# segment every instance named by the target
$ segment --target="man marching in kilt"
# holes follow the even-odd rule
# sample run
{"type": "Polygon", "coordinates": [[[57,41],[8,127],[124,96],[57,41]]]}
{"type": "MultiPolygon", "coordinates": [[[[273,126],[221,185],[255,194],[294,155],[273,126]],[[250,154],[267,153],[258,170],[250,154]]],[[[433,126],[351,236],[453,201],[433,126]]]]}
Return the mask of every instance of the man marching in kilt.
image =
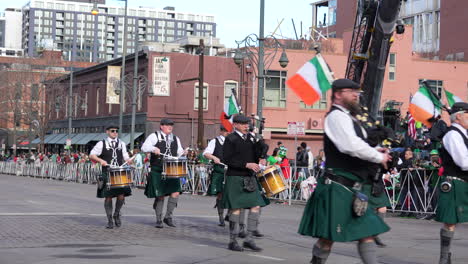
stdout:
{"type": "Polygon", "coordinates": [[[210,183],[208,189],[208,195],[216,195],[216,207],[218,211],[219,221],[219,226],[225,227],[224,216],[224,209],[222,203],[222,198],[224,179],[224,166],[221,161],[223,158],[223,145],[228,132],[222,124],[220,127],[220,135],[210,141],[207,147],[203,153],[205,157],[211,160],[215,163],[210,177],[210,183]]]}
{"type": "Polygon", "coordinates": [[[390,157],[386,150],[373,148],[366,142],[367,134],[363,128],[353,115],[360,110],[359,101],[360,85],[348,79],[338,79],[332,83],[332,99],[333,105],[325,119],[324,129],[325,133],[324,140],[324,147],[326,158],[326,174],[318,180],[318,184],[305,208],[299,228],[300,234],[319,238],[312,250],[313,257],[310,263],[317,264],[322,264],[326,262],[334,242],[340,242],[359,241],[358,250],[363,263],[370,264],[377,263],[376,250],[373,237],[377,235],[388,231],[389,227],[374,212],[371,208],[367,208],[367,197],[360,192],[363,183],[370,177],[368,169],[370,165],[380,163],[385,166],[390,157]]]}
{"type": "Polygon", "coordinates": [[[130,163],[131,161],[128,154],[125,143],[117,138],[119,127],[117,126],[107,126],[106,131],[108,138],[98,142],[91,151],[90,155],[90,159],[100,163],[102,167],[102,173],[98,182],[97,197],[100,198],[105,198],[104,205],[108,221],[106,228],[111,229],[114,227],[114,220],[116,228],[121,226],[120,211],[125,201],[125,196],[131,196],[131,190],[129,186],[120,188],[114,188],[110,189],[106,187],[109,180],[108,170],[109,166],[120,166],[125,162],[130,163]],[[117,197],[117,202],[116,200],[114,215],[112,216],[113,205],[112,200],[113,197],[117,197]]]}
{"type": "Polygon", "coordinates": [[[156,228],[163,228],[163,222],[169,226],[175,227],[172,217],[173,211],[177,206],[179,194],[181,193],[181,188],[180,179],[176,178],[166,178],[162,176],[163,168],[163,155],[177,157],[184,155],[184,150],[178,137],[172,133],[174,122],[169,119],[162,119],[160,123],[160,130],[149,135],[146,139],[142,147],[142,151],[151,153],[150,163],[151,169],[146,185],[144,194],[149,198],[155,198],[153,208],[156,214],[156,228]],[[164,200],[165,196],[169,196],[165,217],[162,219],[164,200]]]}
{"type": "MultiPolygon", "coordinates": [[[[249,125],[250,119],[242,115],[236,115],[233,120],[235,131],[226,137],[223,147],[223,163],[228,166],[226,173],[226,181],[223,194],[223,207],[229,210],[229,223],[230,241],[228,245],[229,249],[235,251],[244,251],[237,242],[237,238],[239,231],[240,213],[241,209],[249,209],[247,224],[247,236],[243,244],[243,248],[248,248],[254,251],[261,251],[262,249],[257,246],[252,238],[257,229],[259,218],[259,211],[261,206],[265,206],[265,201],[262,197],[255,174],[260,170],[258,155],[256,153],[256,144],[255,140],[249,132],[249,125]]],[[[259,162],[265,165],[266,161],[263,159],[259,162]]]]}
{"type": "Polygon", "coordinates": [[[443,223],[443,226],[440,231],[441,247],[439,264],[451,264],[451,256],[450,247],[455,231],[456,224],[461,223],[468,222],[468,137],[467,133],[468,125],[468,103],[460,102],[454,104],[451,109],[451,115],[450,117],[452,125],[442,139],[443,145],[441,153],[442,162],[444,170],[444,175],[440,181],[440,190],[438,206],[436,214],[436,221],[443,223]]]}

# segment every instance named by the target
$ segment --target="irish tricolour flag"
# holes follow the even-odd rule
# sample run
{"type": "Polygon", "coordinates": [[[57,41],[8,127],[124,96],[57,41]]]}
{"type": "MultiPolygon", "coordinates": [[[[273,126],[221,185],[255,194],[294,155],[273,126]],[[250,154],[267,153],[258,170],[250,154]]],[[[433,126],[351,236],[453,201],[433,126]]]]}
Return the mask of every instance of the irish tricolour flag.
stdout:
{"type": "Polygon", "coordinates": [[[334,79],[333,74],[330,70],[328,66],[323,58],[320,53],[312,59],[302,66],[297,73],[287,80],[286,84],[298,95],[305,104],[309,105],[313,104],[321,98],[322,94],[331,88],[331,84],[334,79]]]}
{"type": "Polygon", "coordinates": [[[456,102],[463,102],[463,100],[452,93],[448,92],[450,91],[444,90],[445,92],[446,97],[448,105],[450,106],[448,107],[452,107],[456,102]]]}
{"type": "Polygon", "coordinates": [[[233,124],[232,126],[233,120],[233,116],[234,114],[238,114],[240,112],[240,108],[237,103],[236,98],[232,94],[227,101],[224,106],[224,110],[221,114],[220,119],[223,126],[230,132],[233,130],[233,124]]]}
{"type": "Polygon", "coordinates": [[[432,127],[432,123],[428,120],[439,115],[442,105],[439,99],[425,86],[423,84],[412,98],[410,102],[409,111],[415,120],[423,123],[428,127],[432,127]]]}

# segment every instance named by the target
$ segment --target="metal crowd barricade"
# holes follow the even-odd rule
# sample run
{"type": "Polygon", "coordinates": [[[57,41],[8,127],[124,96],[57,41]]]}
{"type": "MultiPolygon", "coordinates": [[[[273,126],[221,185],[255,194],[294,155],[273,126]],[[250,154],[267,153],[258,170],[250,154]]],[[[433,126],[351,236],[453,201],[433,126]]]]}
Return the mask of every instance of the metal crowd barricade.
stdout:
{"type": "Polygon", "coordinates": [[[437,207],[439,189],[437,188],[440,178],[438,175],[437,170],[415,169],[402,169],[398,175],[396,175],[386,182],[386,193],[389,198],[392,212],[424,213],[434,214],[437,207]]]}

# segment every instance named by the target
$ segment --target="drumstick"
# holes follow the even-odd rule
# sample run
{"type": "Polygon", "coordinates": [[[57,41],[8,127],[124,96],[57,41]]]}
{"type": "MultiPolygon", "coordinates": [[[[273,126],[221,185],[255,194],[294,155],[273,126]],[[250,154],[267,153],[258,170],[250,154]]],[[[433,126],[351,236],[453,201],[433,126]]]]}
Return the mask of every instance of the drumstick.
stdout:
{"type": "Polygon", "coordinates": [[[128,163],[128,161],[131,161],[136,158],[136,155],[135,155],[123,163],[120,167],[122,167],[128,163]]]}

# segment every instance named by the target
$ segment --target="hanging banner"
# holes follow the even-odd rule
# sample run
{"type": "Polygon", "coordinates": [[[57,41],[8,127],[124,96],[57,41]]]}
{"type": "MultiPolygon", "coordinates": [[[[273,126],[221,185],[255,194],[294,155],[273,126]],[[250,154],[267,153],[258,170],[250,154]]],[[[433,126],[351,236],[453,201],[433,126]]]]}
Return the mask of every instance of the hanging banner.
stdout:
{"type": "Polygon", "coordinates": [[[159,56],[161,57],[154,57],[153,65],[152,84],[150,94],[154,96],[170,96],[170,57],[165,57],[159,56]]]}
{"type": "Polygon", "coordinates": [[[121,68],[120,66],[108,66],[107,75],[106,97],[106,103],[109,104],[119,104],[119,98],[120,96],[115,93],[115,90],[120,88],[121,68]]]}

